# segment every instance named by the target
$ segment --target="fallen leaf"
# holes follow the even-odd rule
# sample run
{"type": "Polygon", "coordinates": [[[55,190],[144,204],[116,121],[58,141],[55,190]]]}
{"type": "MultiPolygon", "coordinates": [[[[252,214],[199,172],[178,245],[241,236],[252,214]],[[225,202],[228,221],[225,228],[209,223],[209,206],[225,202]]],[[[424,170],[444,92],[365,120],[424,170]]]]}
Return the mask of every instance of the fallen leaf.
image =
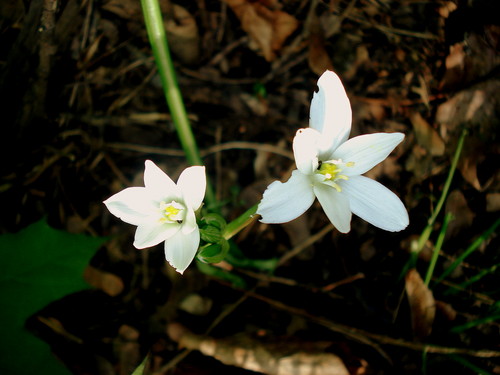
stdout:
{"type": "Polygon", "coordinates": [[[165,19],[164,24],[169,44],[169,47],[174,55],[179,58],[180,62],[188,65],[192,65],[198,62],[200,54],[199,37],[198,27],[194,18],[186,9],[176,4],[172,4],[172,16],[165,19]]]}
{"type": "Polygon", "coordinates": [[[226,364],[265,374],[276,375],[288,375],[292,374],[303,375],[313,374],[318,375],[350,375],[341,358],[332,353],[324,352],[329,344],[324,342],[314,343],[294,343],[284,340],[280,340],[273,344],[267,339],[265,343],[243,335],[238,335],[228,338],[218,339],[207,336],[193,334],[186,328],[176,323],[168,324],[167,332],[171,339],[178,342],[179,346],[187,349],[198,350],[205,355],[212,357],[226,364]]]}
{"type": "Polygon", "coordinates": [[[457,190],[453,190],[449,195],[446,201],[445,212],[453,214],[453,220],[451,220],[448,226],[446,234],[447,238],[453,237],[459,233],[463,230],[470,227],[474,219],[475,215],[472,211],[468,206],[465,198],[461,191],[457,190]]]}
{"type": "Polygon", "coordinates": [[[453,321],[456,319],[457,315],[457,311],[449,304],[442,301],[435,301],[436,305],[437,311],[442,316],[449,321],[453,321]]]}
{"type": "Polygon", "coordinates": [[[486,211],[489,212],[496,212],[500,210],[500,193],[491,193],[486,195],[486,211]]]}
{"type": "Polygon", "coordinates": [[[114,297],[118,295],[122,292],[124,288],[124,284],[122,280],[117,276],[111,273],[100,270],[89,265],[84,272],[84,280],[94,287],[100,289],[110,296],[114,297]]]}
{"type": "Polygon", "coordinates": [[[446,18],[448,18],[451,12],[455,11],[457,8],[458,7],[457,4],[452,1],[446,1],[439,7],[438,11],[441,17],[446,18]]]}
{"type": "Polygon", "coordinates": [[[122,325],[119,329],[119,336],[114,342],[115,351],[119,353],[120,371],[119,375],[132,374],[142,360],[143,358],[141,354],[141,346],[138,341],[141,333],[135,328],[127,325],[122,325]]]}
{"type": "Polygon", "coordinates": [[[309,32],[308,64],[311,69],[315,74],[319,75],[323,74],[327,70],[333,70],[333,65],[331,60],[326,50],[325,45],[325,38],[324,33],[320,25],[319,20],[317,16],[313,15],[310,23],[309,32]]]}
{"type": "Polygon", "coordinates": [[[489,42],[482,33],[470,32],[464,40],[455,44],[450,47],[450,51],[445,61],[446,70],[440,85],[441,90],[455,90],[483,77],[494,70],[500,63],[500,57],[497,51],[494,47],[494,43],[489,42]]]}
{"type": "Polygon", "coordinates": [[[444,154],[445,150],[445,146],[444,142],[440,137],[435,129],[423,118],[419,112],[413,111],[410,116],[410,120],[413,126],[417,140],[418,144],[424,148],[428,152],[433,156],[440,156],[444,154]]]}
{"type": "Polygon", "coordinates": [[[422,339],[430,335],[435,316],[436,308],[435,301],[432,293],[424,283],[418,272],[414,269],[410,269],[405,278],[405,287],[411,311],[412,326],[415,337],[419,339],[422,339]]]}
{"type": "Polygon", "coordinates": [[[207,298],[195,293],[191,293],[184,298],[179,304],[179,310],[187,312],[190,314],[200,316],[204,316],[208,314],[212,306],[213,302],[211,299],[207,298]]]}
{"type": "Polygon", "coordinates": [[[440,133],[448,148],[448,153],[452,156],[463,128],[469,131],[464,144],[458,167],[464,179],[476,189],[481,192],[494,181],[496,169],[493,164],[500,151],[496,138],[498,122],[491,120],[497,118],[498,109],[500,105],[500,82],[496,80],[487,80],[465,90],[461,91],[439,106],[436,113],[435,121],[440,127],[440,133]],[[481,166],[482,174],[478,176],[478,166],[481,166]]]}
{"type": "Polygon", "coordinates": [[[298,26],[298,21],[292,16],[287,13],[277,9],[271,9],[258,2],[252,2],[245,0],[225,0],[239,19],[243,29],[250,37],[253,44],[262,54],[267,61],[272,61],[276,58],[276,54],[281,48],[286,39],[295,31],[298,26]]]}

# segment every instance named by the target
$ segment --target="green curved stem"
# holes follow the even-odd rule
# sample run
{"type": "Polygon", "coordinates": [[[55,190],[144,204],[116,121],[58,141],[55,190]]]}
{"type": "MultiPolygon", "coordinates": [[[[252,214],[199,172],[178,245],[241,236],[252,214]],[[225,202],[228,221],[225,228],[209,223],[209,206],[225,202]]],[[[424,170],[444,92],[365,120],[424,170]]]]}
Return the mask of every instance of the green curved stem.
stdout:
{"type": "MultiPolygon", "coordinates": [[[[148,35],[161,79],[165,97],[179,138],[187,159],[191,165],[203,165],[195,139],[193,135],[180,90],[177,81],[175,71],[170,54],[161,12],[159,5],[158,0],[141,0],[141,3],[148,35]]],[[[206,199],[209,206],[213,206],[216,202],[214,193],[210,184],[207,184],[206,199]]]]}
{"type": "Polygon", "coordinates": [[[232,221],[228,223],[223,233],[223,237],[228,240],[238,233],[243,229],[254,221],[257,217],[256,212],[258,207],[258,203],[249,209],[244,213],[237,218],[232,221]]]}

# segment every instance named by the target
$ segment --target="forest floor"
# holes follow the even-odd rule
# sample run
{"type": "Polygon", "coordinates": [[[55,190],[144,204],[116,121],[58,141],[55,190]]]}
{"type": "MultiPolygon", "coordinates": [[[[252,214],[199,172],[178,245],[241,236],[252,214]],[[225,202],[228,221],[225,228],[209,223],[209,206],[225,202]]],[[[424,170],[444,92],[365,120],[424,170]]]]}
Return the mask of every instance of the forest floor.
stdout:
{"type": "MultiPolygon", "coordinates": [[[[52,228],[107,239],[84,269],[84,279],[94,288],[75,292],[31,313],[25,328],[51,346],[53,360],[61,361],[74,374],[131,374],[147,355],[147,373],[158,374],[298,374],[500,374],[500,240],[497,229],[500,206],[499,151],[500,95],[500,7],[495,1],[357,0],[224,0],[188,0],[178,4],[162,1],[166,30],[180,87],[195,136],[223,215],[230,221],[258,202],[270,181],[285,181],[295,167],[291,143],[297,129],[308,126],[310,103],[319,75],[332,68],[341,78],[353,107],[352,136],[377,132],[404,132],[406,140],[382,163],[365,174],[396,192],[408,209],[411,224],[401,233],[385,232],[353,216],[351,232],[344,235],[333,229],[318,203],[301,217],[285,225],[268,225],[255,221],[233,239],[232,256],[217,266],[191,265],[182,277],[165,262],[162,244],[140,252],[132,246],[135,227],[110,216],[102,201],[128,186],[143,186],[144,160],[151,159],[175,180],[187,164],[167,107],[138,0],[17,0],[0,4],[0,92],[2,117],[0,202],[2,207],[0,233],[14,233],[44,218],[52,228]],[[411,252],[435,210],[463,130],[468,132],[444,207],[431,227],[432,232],[413,265],[411,252]],[[422,282],[435,251],[441,252],[429,287],[422,282]],[[438,280],[449,266],[454,271],[438,280]]],[[[27,362],[15,365],[29,373],[27,362]]],[[[48,272],[57,272],[48,261],[48,272]]]]}

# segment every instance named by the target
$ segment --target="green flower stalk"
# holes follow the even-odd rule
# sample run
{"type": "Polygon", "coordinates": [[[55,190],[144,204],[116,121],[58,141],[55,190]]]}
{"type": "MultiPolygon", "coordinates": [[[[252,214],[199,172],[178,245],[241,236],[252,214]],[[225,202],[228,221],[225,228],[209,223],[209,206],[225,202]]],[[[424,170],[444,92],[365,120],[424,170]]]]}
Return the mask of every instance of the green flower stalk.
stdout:
{"type": "MultiPolygon", "coordinates": [[[[188,162],[192,165],[203,165],[195,139],[193,135],[180,90],[179,89],[174,68],[170,54],[160,8],[159,4],[157,0],[141,0],[142,7],[147,31],[155,59],[161,79],[166,99],[175,127],[188,162]]],[[[206,190],[206,195],[207,203],[211,206],[215,204],[215,196],[209,183],[206,190]]]]}

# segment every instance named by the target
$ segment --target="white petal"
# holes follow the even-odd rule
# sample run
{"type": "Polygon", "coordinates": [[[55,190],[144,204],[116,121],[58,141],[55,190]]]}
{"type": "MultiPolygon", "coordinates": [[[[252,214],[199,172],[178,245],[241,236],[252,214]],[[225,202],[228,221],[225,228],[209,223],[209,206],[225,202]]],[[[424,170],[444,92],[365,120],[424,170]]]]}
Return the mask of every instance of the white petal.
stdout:
{"type": "Polygon", "coordinates": [[[321,134],[314,129],[306,128],[297,131],[293,141],[293,150],[296,164],[299,171],[306,175],[311,175],[318,167],[318,143],[321,138],[321,134]]]}
{"type": "Polygon", "coordinates": [[[363,174],[385,159],[404,138],[404,133],[375,133],[355,137],[350,139],[341,145],[332,155],[332,159],[342,159],[343,162],[354,162],[354,166],[344,168],[341,173],[348,176],[363,174]]]}
{"type": "Polygon", "coordinates": [[[261,222],[266,223],[283,223],[288,222],[302,215],[312,204],[315,198],[309,177],[303,174],[299,170],[294,170],[290,178],[287,182],[283,183],[276,181],[269,185],[264,193],[263,198],[258,207],[257,214],[262,216],[261,222]]]}
{"type": "Polygon", "coordinates": [[[206,182],[205,167],[201,166],[193,166],[185,169],[181,174],[178,180],[177,184],[178,188],[182,191],[186,205],[196,211],[200,206],[203,200],[205,194],[206,186],[206,182]]]}
{"type": "Polygon", "coordinates": [[[184,234],[188,234],[192,232],[197,226],[196,217],[194,212],[192,209],[188,209],[182,225],[182,231],[184,234]]]}
{"type": "Polygon", "coordinates": [[[320,183],[314,185],[314,192],[320,203],[325,213],[334,226],[342,233],[348,233],[350,230],[350,223],[352,215],[351,213],[349,201],[347,197],[343,192],[339,192],[334,188],[324,184],[320,183]]]}
{"type": "Polygon", "coordinates": [[[156,206],[154,201],[152,201],[146,189],[142,187],[130,187],[132,188],[127,188],[109,198],[103,202],[111,213],[125,222],[134,225],[138,225],[155,212],[156,206]]]}
{"type": "Polygon", "coordinates": [[[198,226],[190,234],[184,234],[180,231],[165,242],[165,256],[170,265],[176,269],[176,271],[182,274],[195,257],[200,241],[200,236],[198,226]]]}
{"type": "Polygon", "coordinates": [[[159,223],[157,219],[152,219],[142,223],[138,227],[135,234],[134,245],[137,249],[141,249],[149,247],[154,246],[162,242],[176,234],[179,230],[181,226],[177,223],[159,223]]]}
{"type": "Polygon", "coordinates": [[[331,71],[326,71],[318,80],[319,91],[313,95],[310,110],[310,127],[315,129],[323,135],[321,146],[320,159],[325,161],[329,154],[333,151],[348,138],[351,129],[352,113],[350,103],[342,83],[337,75],[331,71]]]}
{"type": "Polygon", "coordinates": [[[348,195],[352,212],[363,219],[375,226],[385,230],[394,232],[403,230],[409,223],[409,218],[406,209],[400,199],[391,191],[381,184],[371,179],[364,176],[354,176],[343,182],[342,186],[344,194],[348,195]]]}
{"type": "Polygon", "coordinates": [[[180,198],[180,193],[176,185],[169,176],[160,169],[156,164],[149,160],[146,160],[145,165],[144,180],[145,186],[155,198],[169,197],[170,198],[180,198]]]}

